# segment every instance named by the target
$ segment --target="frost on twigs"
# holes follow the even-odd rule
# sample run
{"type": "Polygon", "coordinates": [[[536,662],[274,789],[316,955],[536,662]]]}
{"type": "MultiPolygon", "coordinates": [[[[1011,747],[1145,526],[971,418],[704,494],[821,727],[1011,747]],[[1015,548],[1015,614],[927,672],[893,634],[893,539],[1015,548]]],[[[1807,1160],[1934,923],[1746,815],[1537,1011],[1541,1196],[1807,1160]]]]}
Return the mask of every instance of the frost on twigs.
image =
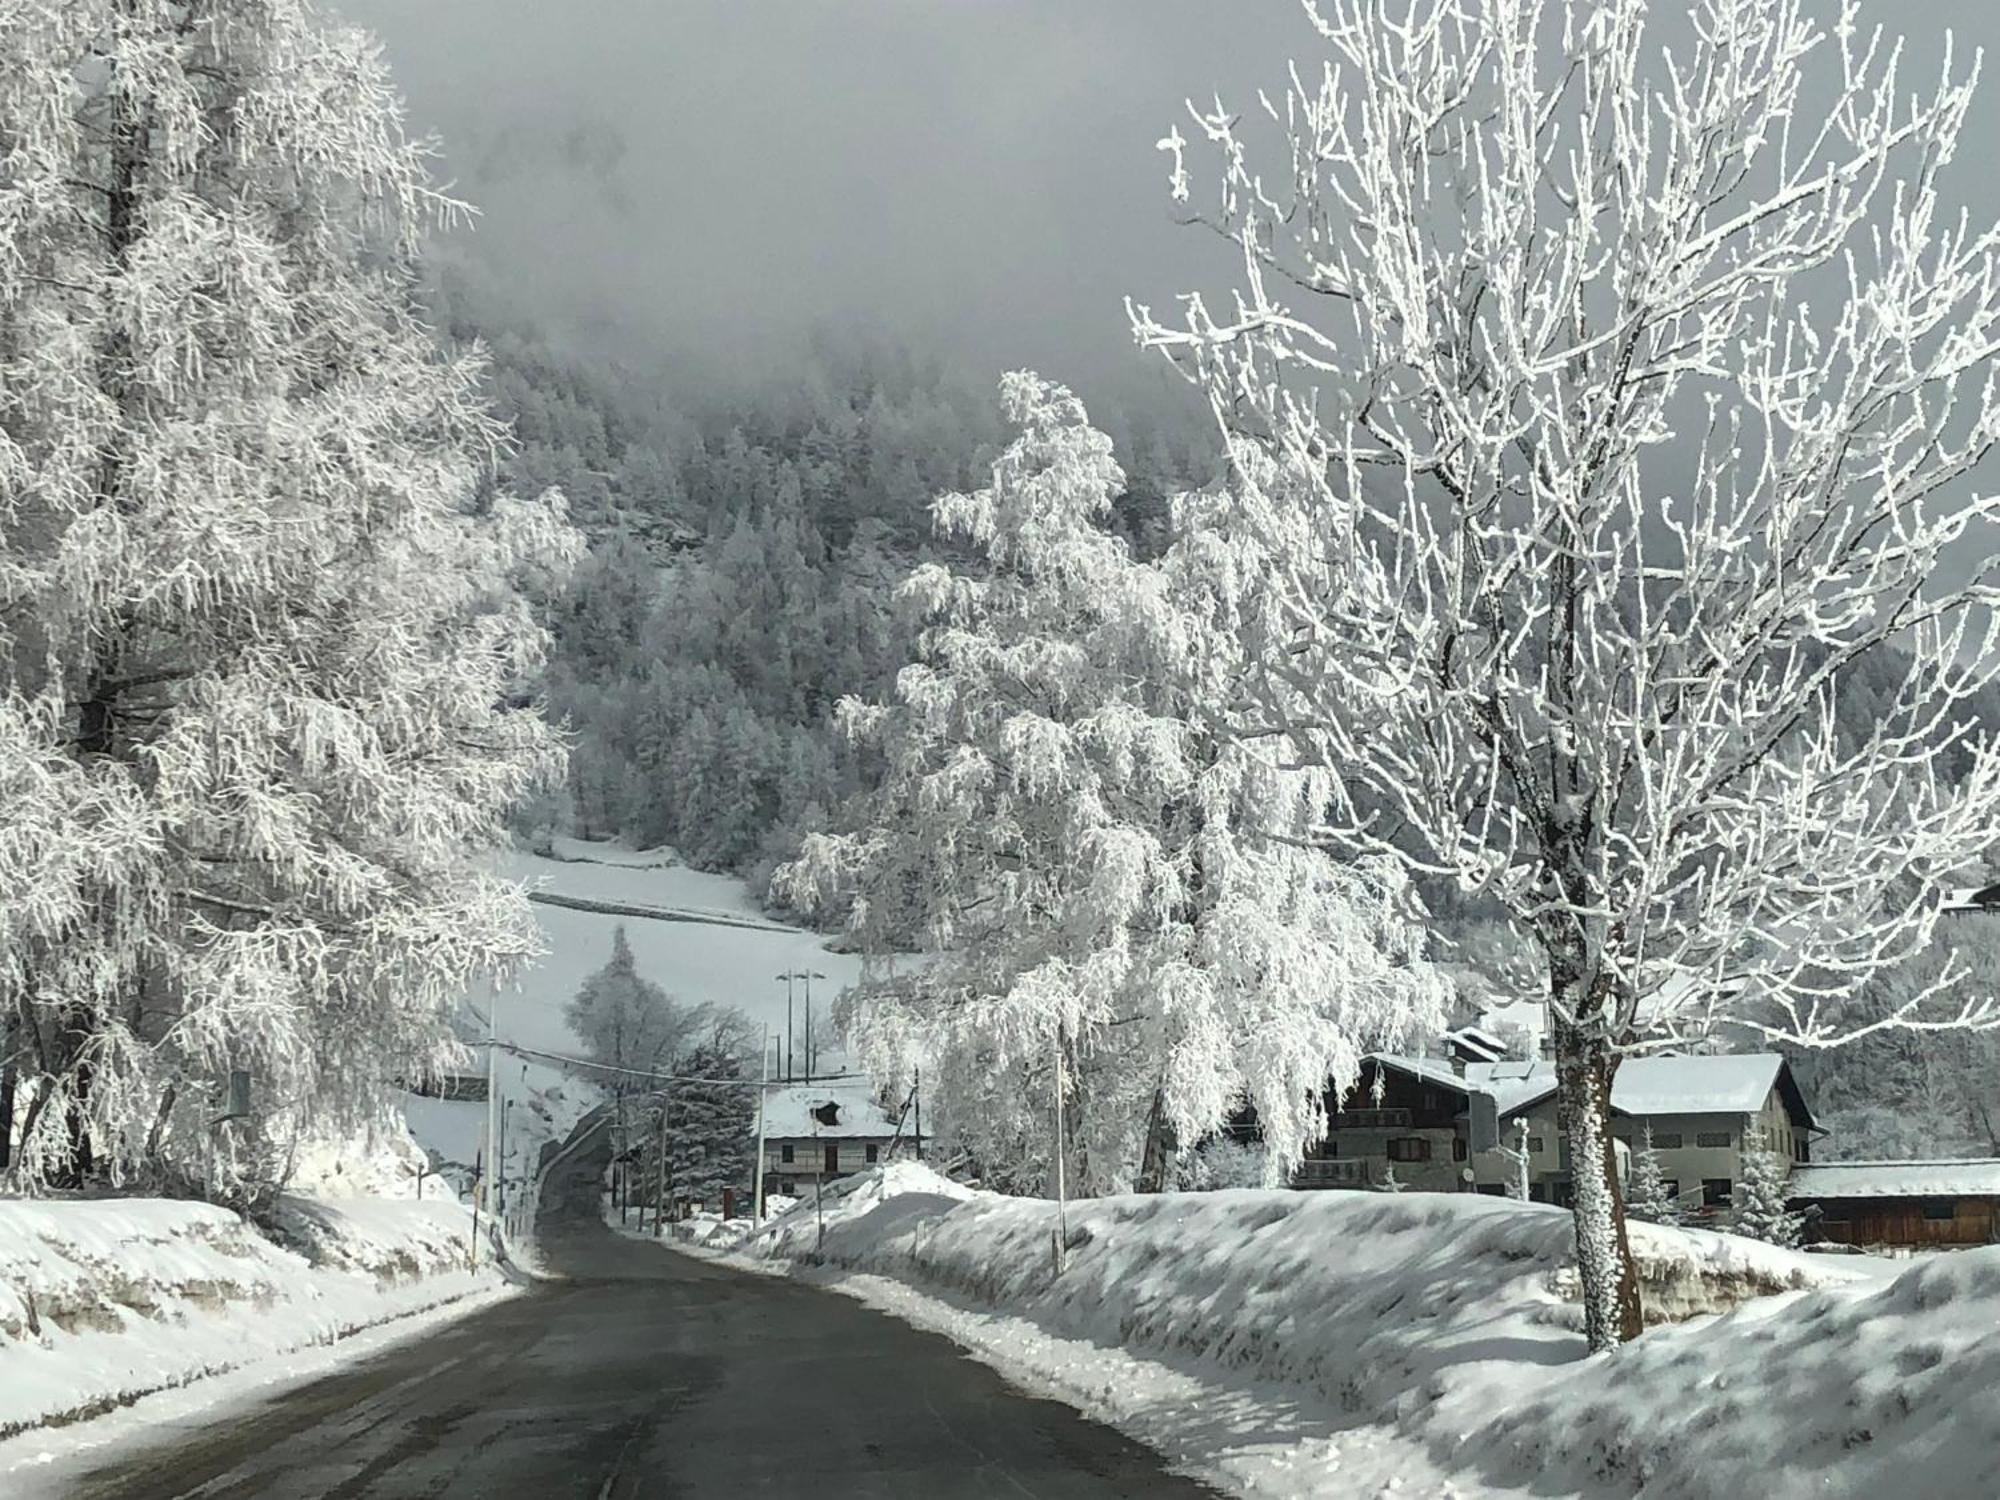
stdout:
{"type": "MultiPolygon", "coordinates": [[[[1693,1043],[1718,1031],[1825,1046],[1874,1030],[1980,1027],[2000,1020],[1989,997],[1957,998],[1948,972],[1859,1023],[1841,1002],[1925,947],[1952,878],[1983,855],[2000,810],[2000,764],[1966,707],[1996,673],[1990,534],[2000,496],[1968,480],[1999,434],[2000,277],[1993,234],[1948,206],[1940,190],[1969,116],[1972,74],[1949,55],[1933,79],[1910,78],[1899,47],[1844,8],[1832,30],[1797,0],[1700,0],[1694,21],[1643,0],[1419,0],[1390,25],[1368,0],[1327,0],[1313,7],[1324,56],[1264,115],[1190,111],[1217,164],[1206,219],[1241,252],[1234,306],[1188,297],[1177,325],[1134,306],[1135,330],[1204,388],[1233,441],[1236,521],[1264,544],[1251,696],[1272,734],[1349,793],[1321,833],[1335,848],[1388,855],[1493,898],[1541,948],[1566,1074],[1565,1135],[1598,1138],[1618,1057],[1693,1043]],[[1843,733],[1836,704],[1863,659],[1891,678],[1877,723],[1843,733]]],[[[1632,1330],[1632,1282],[1615,1195],[1588,1182],[1577,1193],[1579,1248],[1619,1271],[1587,1278],[1595,1346],[1632,1330]]]]}
{"type": "Polygon", "coordinates": [[[885,1081],[923,1069],[926,1126],[970,1153],[989,1184],[1038,1190],[1049,1170],[1057,1049],[1068,1085],[1069,1185],[1088,1191],[1166,1185],[1172,1149],[1196,1147],[1248,1101],[1262,1126],[1264,1179],[1280,1182],[1324,1128],[1324,1087],[1351,1085],[1365,1049],[1406,1039],[1440,1020],[1444,985],[1427,963],[1400,874],[1382,859],[1341,863],[1312,846],[1310,831],[1330,795],[1324,771],[1292,769],[1269,747],[1233,740],[1219,727],[1240,664],[1238,598],[1261,564],[1242,539],[1210,525],[1206,498],[1182,502],[1174,545],[1157,562],[1139,562],[1105,522],[1124,475],[1068,390],[1018,374],[1002,390],[1019,435],[996,462],[990,488],[937,502],[937,527],[973,560],[919,568],[903,587],[925,626],[891,703],[844,706],[846,725],[885,758],[886,778],[839,832],[813,837],[779,883],[799,903],[845,898],[871,967],[841,1016],[864,1065],[885,1081]]]}
{"type": "Polygon", "coordinates": [[[492,496],[483,482],[501,434],[479,400],[477,359],[443,353],[414,312],[412,264],[421,234],[457,208],[432,190],[372,43],[293,0],[224,6],[1,0],[0,141],[0,800],[0,1008],[20,1086],[19,1180],[196,1178],[225,1193],[282,1176],[291,1144],[322,1125],[371,1119],[387,1084],[455,1059],[445,1018],[470,977],[525,957],[535,941],[520,891],[482,871],[509,805],[560,766],[560,746],[527,697],[544,643],[531,601],[563,577],[578,548],[559,501],[492,496]],[[252,1075],[251,1117],[212,1129],[232,1069],[252,1075]]]}

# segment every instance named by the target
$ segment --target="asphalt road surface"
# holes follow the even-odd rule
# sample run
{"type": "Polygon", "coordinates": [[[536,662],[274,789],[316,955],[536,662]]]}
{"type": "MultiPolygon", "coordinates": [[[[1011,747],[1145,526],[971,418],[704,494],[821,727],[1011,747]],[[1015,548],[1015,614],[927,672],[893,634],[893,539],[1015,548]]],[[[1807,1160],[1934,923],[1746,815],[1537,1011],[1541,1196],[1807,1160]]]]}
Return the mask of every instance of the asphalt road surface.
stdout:
{"type": "Polygon", "coordinates": [[[596,1219],[603,1135],[550,1171],[542,1217],[544,1258],[565,1277],[250,1408],[189,1425],[184,1437],[86,1476],[68,1492],[81,1500],[242,1500],[406,1500],[471,1497],[673,1500],[760,1496],[953,1500],[957,1497],[1139,1497],[1173,1500],[1213,1493],[1165,1471],[1152,1453],[1061,1405],[1022,1394],[948,1343],[839,1295],[787,1280],[739,1273],[614,1235],[596,1219]]]}

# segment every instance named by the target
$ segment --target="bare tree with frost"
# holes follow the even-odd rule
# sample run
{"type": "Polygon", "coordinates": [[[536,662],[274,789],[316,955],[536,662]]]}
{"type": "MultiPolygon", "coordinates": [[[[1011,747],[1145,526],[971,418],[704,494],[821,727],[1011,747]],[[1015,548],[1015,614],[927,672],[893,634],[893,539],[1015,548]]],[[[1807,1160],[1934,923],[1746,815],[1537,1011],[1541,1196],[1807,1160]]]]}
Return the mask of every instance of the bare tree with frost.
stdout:
{"type": "MultiPolygon", "coordinates": [[[[1196,131],[1219,157],[1219,193],[1202,216],[1241,250],[1241,286],[1227,310],[1191,296],[1173,325],[1134,306],[1136,332],[1199,380],[1236,444],[1239,512],[1274,560],[1254,650],[1263,664],[1253,727],[1341,774],[1355,795],[1323,834],[1339,847],[1389,852],[1500,900],[1545,956],[1590,1347],[1635,1335],[1641,1315],[1607,1125],[1613,1072],[1634,1051],[1675,1047],[1728,1022],[1770,1039],[1835,1043],[1840,998],[1924,947],[1948,876],[1983,851],[2000,810],[2000,763],[1982,745],[1956,787],[1938,773],[1939,750],[1969,735],[1960,705],[1993,675],[1993,563],[1964,554],[2000,508],[1964,481],[2000,432],[1992,369],[2000,318],[1994,235],[1946,208],[1939,191],[1968,115],[1973,72],[1954,67],[1913,91],[1896,44],[1860,29],[1851,3],[1828,32],[1797,0],[1705,0],[1656,12],[1646,0],[1330,0],[1307,7],[1328,58],[1250,116],[1192,108],[1196,131]],[[1858,740],[1835,733],[1843,670],[1891,642],[1910,651],[1888,712],[1858,740]],[[1258,170],[1260,130],[1277,143],[1276,171],[1258,170]]],[[[1867,1028],[1986,1025],[1989,1002],[1956,1003],[1934,983],[1867,1028]]],[[[1189,140],[1168,136],[1174,197],[1190,200],[1189,140]]]]}
{"type": "MultiPolygon", "coordinates": [[[[577,549],[557,501],[527,504],[482,490],[500,432],[479,399],[477,362],[443,354],[414,310],[412,268],[420,234],[455,207],[432,191],[373,43],[296,0],[0,0],[0,655],[0,1003],[17,1017],[24,1104],[16,1169],[29,1182],[198,1170],[226,1073],[252,1073],[257,1126],[238,1137],[245,1152],[344,1117],[367,1119],[391,1078],[439,1065],[453,1054],[446,1016],[469,979],[531,953],[534,931],[519,890],[481,871],[510,804],[560,764],[560,747],[524,694],[544,645],[528,597],[554,583],[577,549]]],[[[247,1160],[212,1163],[219,1186],[256,1170],[247,1160]]]]}
{"type": "Polygon", "coordinates": [[[796,902],[845,898],[873,976],[843,999],[842,1021],[862,1061],[893,1089],[920,1063],[934,1129],[971,1150],[991,1179],[1035,1189],[1047,1171],[1059,1055],[1070,1117],[1071,1182],[1087,1192],[1166,1187],[1173,1155],[1212,1134],[1246,1101],[1263,1127],[1266,1179],[1281,1182],[1323,1129],[1326,1080],[1346,1090],[1367,1047],[1397,1043],[1440,1020],[1446,986],[1424,960],[1399,870],[1381,858],[1343,865],[1310,841],[1330,792],[1324,771],[1285,769],[1266,746],[1231,742],[1209,722],[1239,661],[1233,607],[1251,565],[1227,534],[1199,526],[1206,501],[1186,502],[1184,543],[1155,564],[1138,561],[1105,523],[1124,476],[1071,393],[1023,373],[1003,383],[1003,406],[1021,433],[995,464],[990,488],[937,502],[938,531],[970,554],[966,567],[921,566],[902,590],[924,617],[918,660],[901,671],[893,703],[843,705],[845,723],[883,753],[887,775],[841,834],[813,836],[779,885],[796,902]],[[890,973],[885,960],[914,945],[929,957],[890,973]]]}

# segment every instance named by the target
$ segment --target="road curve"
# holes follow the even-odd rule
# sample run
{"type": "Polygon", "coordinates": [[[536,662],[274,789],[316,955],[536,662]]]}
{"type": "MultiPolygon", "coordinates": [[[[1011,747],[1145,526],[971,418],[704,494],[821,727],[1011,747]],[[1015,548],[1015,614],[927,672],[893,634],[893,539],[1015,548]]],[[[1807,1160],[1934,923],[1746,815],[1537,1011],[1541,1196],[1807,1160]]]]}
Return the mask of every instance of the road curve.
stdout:
{"type": "Polygon", "coordinates": [[[551,1168],[545,1193],[543,1255],[565,1277],[262,1403],[190,1424],[183,1437],[89,1474],[64,1490],[78,1500],[456,1500],[668,1500],[770,1496],[817,1500],[1123,1497],[1180,1500],[1213,1492],[1166,1472],[1152,1453],[1062,1405],[1024,1395],[948,1343],[840,1296],[785,1279],[746,1275],[613,1235],[596,1218],[606,1136],[583,1131],[551,1168]]]}

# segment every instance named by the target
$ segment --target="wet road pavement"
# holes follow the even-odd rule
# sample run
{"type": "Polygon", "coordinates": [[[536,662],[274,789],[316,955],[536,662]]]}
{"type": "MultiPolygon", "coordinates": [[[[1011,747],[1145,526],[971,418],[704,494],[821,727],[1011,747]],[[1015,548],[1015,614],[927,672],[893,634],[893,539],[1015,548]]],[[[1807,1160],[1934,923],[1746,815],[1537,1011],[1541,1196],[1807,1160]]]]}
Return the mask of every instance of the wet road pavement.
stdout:
{"type": "Polygon", "coordinates": [[[564,1277],[261,1403],[188,1424],[183,1436],[86,1476],[67,1492],[82,1500],[243,1500],[405,1500],[487,1496],[500,1500],[675,1500],[758,1496],[954,1500],[958,1497],[1143,1497],[1178,1500],[1212,1492],[1166,1472],[1152,1453],[1062,1405],[1021,1394],[947,1342],[836,1294],[780,1278],[744,1274],[612,1234],[596,1217],[605,1139],[597,1132],[549,1171],[542,1215],[544,1260],[564,1277]]]}

